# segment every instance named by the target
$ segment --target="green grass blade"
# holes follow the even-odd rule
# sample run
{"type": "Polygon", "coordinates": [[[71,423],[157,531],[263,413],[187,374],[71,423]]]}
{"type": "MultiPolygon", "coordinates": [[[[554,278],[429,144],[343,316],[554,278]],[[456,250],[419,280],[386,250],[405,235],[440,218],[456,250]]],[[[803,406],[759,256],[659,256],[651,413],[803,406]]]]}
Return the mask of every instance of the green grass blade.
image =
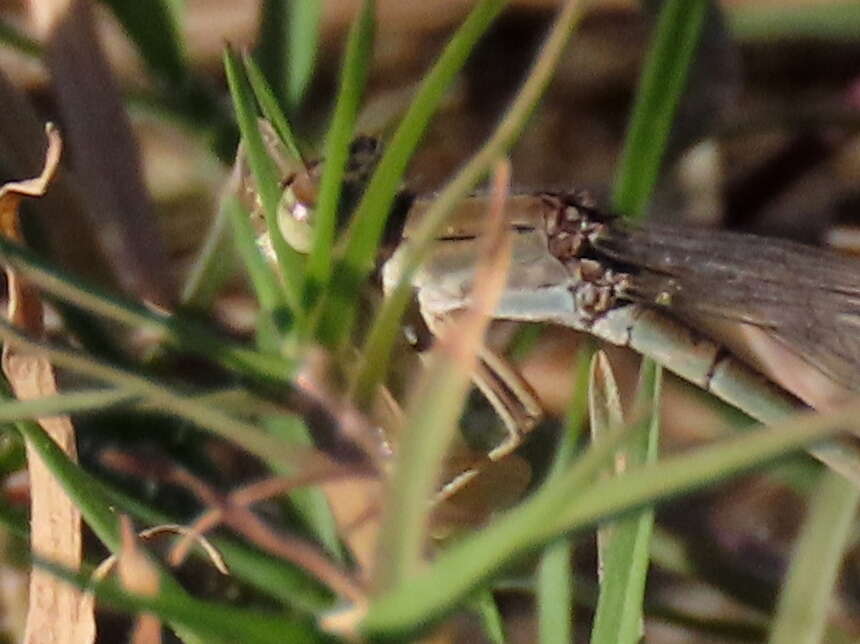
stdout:
{"type": "MultiPolygon", "coordinates": [[[[509,108],[490,138],[448,185],[444,188],[427,212],[410,245],[411,251],[406,261],[401,281],[378,313],[361,354],[367,356],[355,380],[354,390],[357,401],[362,404],[368,400],[376,385],[386,372],[395,336],[390,331],[397,326],[405,311],[411,295],[410,280],[444,223],[446,218],[458,203],[488,171],[492,163],[511,146],[538,102],[562,54],[565,45],[578,22],[588,2],[578,0],[568,0],[561,9],[528,75],[509,108]]],[[[357,240],[352,248],[353,254],[345,256],[346,274],[363,274],[364,268],[372,265],[372,257],[364,253],[375,248],[363,249],[359,243],[364,234],[358,227],[356,218],[356,228],[351,233],[350,241],[357,240]]],[[[383,171],[384,157],[375,176],[383,171]]],[[[371,198],[369,188],[364,200],[371,198]]],[[[391,200],[382,203],[389,208],[391,200]]],[[[379,234],[372,230],[377,239],[379,234]]]]}
{"type": "Polygon", "coordinates": [[[478,594],[478,596],[470,603],[480,619],[483,628],[483,632],[487,639],[492,644],[504,644],[506,640],[504,632],[504,622],[498,605],[491,592],[486,591],[478,594]]]}
{"type": "Polygon", "coordinates": [[[281,614],[236,608],[231,605],[200,600],[187,595],[176,596],[163,592],[153,597],[136,595],[122,589],[113,581],[93,582],[88,575],[74,572],[68,569],[46,561],[36,561],[35,564],[50,571],[55,575],[83,589],[91,590],[99,600],[117,609],[133,614],[144,612],[153,614],[164,620],[189,631],[192,636],[200,637],[200,642],[239,642],[250,644],[312,643],[325,641],[310,621],[291,620],[281,614]]]}
{"type": "Polygon", "coordinates": [[[289,386],[289,377],[294,367],[291,362],[277,356],[262,353],[242,346],[229,339],[212,332],[208,327],[176,315],[168,315],[154,311],[137,302],[113,295],[61,272],[24,247],[18,246],[0,236],[0,255],[5,263],[11,265],[42,291],[85,310],[118,322],[162,334],[167,342],[181,349],[213,361],[250,378],[261,379],[289,386]]]}
{"type": "Polygon", "coordinates": [[[229,234],[229,214],[225,205],[225,201],[221,200],[218,210],[201,247],[186,278],[181,291],[180,301],[185,308],[200,311],[208,311],[223,285],[235,271],[236,263],[233,248],[233,241],[229,234]]]}
{"type": "Polygon", "coordinates": [[[661,163],[677,106],[685,88],[688,70],[695,54],[709,0],[666,0],[663,5],[642,74],[615,182],[612,204],[616,210],[632,218],[643,216],[647,202],[659,175],[661,163]]]}
{"type": "Polygon", "coordinates": [[[379,537],[378,550],[385,557],[380,557],[374,577],[379,588],[387,588],[400,583],[415,573],[421,562],[429,517],[428,506],[441,469],[444,454],[456,429],[471,383],[465,356],[452,350],[434,352],[424,380],[413,394],[407,413],[408,424],[400,436],[393,470],[389,482],[386,501],[379,537]]]}
{"type": "Polygon", "coordinates": [[[768,41],[788,38],[857,42],[860,34],[860,5],[853,0],[838,0],[828,2],[798,3],[793,6],[787,6],[780,3],[768,4],[742,3],[726,6],[727,13],[732,34],[738,39],[756,41],[768,41]]]}
{"type": "Polygon", "coordinates": [[[4,20],[0,20],[0,43],[11,48],[20,53],[32,58],[40,58],[43,54],[43,49],[40,43],[26,34],[15,26],[9,23],[4,20]]]}
{"type": "MultiPolygon", "coordinates": [[[[636,643],[643,636],[643,603],[654,517],[653,508],[645,508],[601,528],[603,540],[599,547],[603,570],[591,639],[594,644],[636,643]]],[[[644,361],[637,408],[651,407],[650,418],[620,451],[618,457],[629,468],[656,462],[659,431],[659,412],[656,403],[660,396],[661,370],[653,361],[644,361]]]]}
{"type": "Polygon", "coordinates": [[[322,4],[317,0],[291,0],[288,4],[289,9],[288,28],[288,66],[287,106],[290,111],[297,109],[300,104],[312,77],[317,52],[322,8],[322,4]]]}
{"type": "Polygon", "coordinates": [[[111,510],[111,504],[107,498],[102,495],[98,484],[75,463],[71,462],[65,454],[38,423],[31,421],[19,421],[14,424],[31,447],[37,453],[80,511],[87,524],[104,544],[114,552],[119,546],[119,536],[116,521],[116,516],[111,510]]]}
{"type": "MultiPolygon", "coordinates": [[[[213,536],[210,540],[223,556],[233,576],[290,607],[303,612],[315,614],[319,611],[332,605],[332,596],[320,583],[289,563],[272,558],[270,554],[262,552],[232,538],[213,536]]],[[[109,507],[114,517],[117,511],[125,513],[149,525],[181,523],[182,519],[168,514],[134,498],[104,482],[96,479],[77,464],[70,461],[67,455],[59,449],[50,449],[41,456],[52,461],[52,471],[57,472],[69,479],[69,485],[77,486],[99,507],[109,507]]],[[[38,424],[32,423],[24,430],[27,436],[48,437],[38,424]]],[[[103,538],[107,544],[114,542],[103,538]]]]}
{"type": "MultiPolygon", "coordinates": [[[[330,280],[333,262],[332,252],[335,236],[342,184],[361,97],[367,77],[373,45],[375,1],[364,0],[361,11],[351,27],[341,68],[340,84],[332,121],[327,133],[324,156],[325,164],[316,206],[311,251],[307,261],[304,290],[305,303],[310,309],[317,302],[317,298],[330,280]]],[[[332,338],[321,337],[323,343],[327,345],[332,338]]]]}
{"type": "MultiPolygon", "coordinates": [[[[290,501],[309,529],[330,555],[343,563],[344,551],[340,541],[337,525],[326,497],[319,487],[303,487],[290,492],[290,501]]],[[[271,434],[280,438],[288,444],[310,447],[314,445],[309,432],[301,419],[295,416],[266,417],[262,422],[271,434]]],[[[295,468],[286,469],[275,465],[273,469],[280,475],[287,476],[295,472],[295,468]]]]}
{"type": "Polygon", "coordinates": [[[0,336],[5,341],[47,359],[53,364],[124,389],[130,394],[146,399],[159,409],[170,412],[200,427],[233,442],[268,462],[278,463],[287,468],[300,465],[295,449],[265,433],[253,424],[237,419],[208,404],[180,394],[170,387],[153,380],[93,359],[88,355],[68,349],[35,342],[8,322],[0,319],[0,336]]]}
{"type": "Polygon", "coordinates": [[[323,3],[318,0],[266,0],[262,5],[261,11],[259,43],[255,55],[281,106],[290,114],[295,113],[312,78],[317,54],[323,3]]]}
{"type": "Polygon", "coordinates": [[[337,344],[349,336],[354,320],[356,304],[354,295],[359,289],[374,265],[384,226],[409,160],[454,77],[461,69],[478,40],[504,6],[506,0],[481,0],[458,29],[432,68],[425,76],[416,94],[379,163],[355,212],[346,237],[346,245],[330,291],[324,295],[321,322],[331,327],[322,330],[322,335],[337,344]]]}
{"type": "Polygon", "coordinates": [[[647,465],[613,478],[594,482],[597,472],[614,452],[623,434],[593,446],[563,475],[552,481],[528,500],[501,516],[494,523],[467,537],[445,551],[423,572],[376,598],[369,607],[362,627],[367,635],[406,633],[444,614],[468,592],[519,554],[571,531],[582,530],[610,517],[673,495],[684,493],[756,466],[842,431],[856,428],[860,404],[855,403],[827,416],[806,414],[793,421],[736,437],[647,465]]]}
{"type": "MultiPolygon", "coordinates": [[[[663,4],[642,73],[616,177],[612,200],[612,207],[632,218],[642,217],[657,181],[675,114],[685,89],[689,69],[694,59],[708,6],[707,0],[666,0],[663,4]]],[[[600,531],[599,546],[603,571],[591,639],[593,643],[638,641],[642,635],[644,589],[649,559],[650,541],[654,521],[653,510],[644,509],[635,515],[616,521],[600,531]]],[[[651,420],[621,457],[630,467],[656,461],[659,430],[659,415],[652,411],[651,420]]],[[[642,362],[643,386],[639,392],[650,396],[651,410],[657,409],[660,383],[660,370],[650,359],[642,362]]]]}
{"type": "Polygon", "coordinates": [[[277,98],[262,72],[251,56],[243,55],[243,61],[247,77],[264,117],[271,123],[291,154],[297,159],[303,159],[295,134],[278,102],[277,98]]]}
{"type": "Polygon", "coordinates": [[[818,488],[812,496],[807,516],[795,545],[786,579],[782,587],[769,639],[770,644],[815,643],[825,641],[824,634],[840,567],[853,535],[860,496],[860,487],[831,470],[822,471],[818,488]]]}
{"type": "Polygon", "coordinates": [[[560,644],[573,641],[573,602],[574,580],[571,559],[573,555],[571,545],[566,537],[546,547],[542,554],[537,573],[537,602],[539,633],[539,643],[544,644],[560,644]]]}
{"type": "Polygon", "coordinates": [[[136,396],[122,389],[96,389],[92,390],[64,393],[28,400],[0,401],[0,424],[20,420],[71,414],[85,411],[104,410],[114,406],[128,403],[135,400],[136,396]]]}
{"type": "MultiPolygon", "coordinates": [[[[16,426],[39,456],[81,512],[87,524],[104,544],[113,552],[117,552],[120,545],[117,517],[117,509],[134,512],[124,501],[122,495],[111,494],[102,482],[95,479],[78,465],[70,460],[38,423],[30,421],[19,421],[16,426]]],[[[287,596],[281,598],[289,602],[293,595],[289,592],[291,585],[302,593],[297,606],[302,608],[304,600],[316,602],[309,606],[323,605],[326,600],[320,590],[307,580],[269,556],[259,554],[231,540],[218,538],[213,541],[237,576],[246,578],[255,583],[260,568],[263,577],[267,575],[277,584],[276,591],[287,596]]],[[[180,605],[191,599],[170,577],[161,575],[160,601],[180,605]]],[[[176,521],[150,512],[151,523],[171,523],[176,521]]],[[[180,615],[174,622],[182,623],[184,619],[180,615]]],[[[260,581],[265,588],[266,579],[260,581]]]]}
{"type": "MultiPolygon", "coordinates": [[[[536,594],[538,616],[539,640],[542,644],[573,642],[573,602],[574,578],[572,566],[572,550],[569,540],[565,537],[549,545],[544,551],[538,568],[536,594]]],[[[593,348],[588,342],[578,353],[574,378],[574,390],[566,416],[564,433],[556,450],[555,458],[549,477],[561,476],[569,467],[585,424],[588,404],[588,376],[593,348]]]]}
{"type": "Polygon", "coordinates": [[[534,541],[533,535],[538,526],[547,525],[558,511],[561,499],[546,491],[563,488],[565,503],[578,496],[611,456],[623,434],[619,432],[599,445],[590,447],[580,459],[550,488],[543,488],[529,499],[501,516],[494,522],[480,531],[473,533],[440,554],[430,567],[376,598],[370,605],[361,628],[367,636],[402,636],[418,627],[440,617],[488,577],[534,541]]]}
{"type": "Polygon", "coordinates": [[[274,163],[266,151],[258,126],[258,118],[255,99],[248,84],[241,65],[232,50],[225,50],[224,62],[228,83],[235,108],[245,150],[262,202],[268,229],[282,275],[287,301],[291,309],[298,319],[302,319],[304,313],[300,296],[303,271],[303,260],[299,254],[287,244],[282,235],[277,220],[278,208],[281,195],[280,180],[274,163]]]}
{"type": "Polygon", "coordinates": [[[267,594],[291,609],[305,614],[318,615],[321,611],[331,608],[334,602],[333,595],[314,578],[285,561],[279,560],[266,553],[233,539],[222,537],[213,537],[212,543],[224,557],[233,575],[263,593],[267,594]]]}
{"type": "Polygon", "coordinates": [[[289,77],[288,69],[290,60],[289,15],[291,5],[297,4],[296,0],[264,0],[260,5],[258,23],[257,41],[253,56],[273,95],[283,111],[289,105],[287,97],[289,77]]]}
{"type": "MultiPolygon", "coordinates": [[[[72,494],[71,498],[81,497],[80,507],[88,524],[105,544],[113,546],[119,542],[114,527],[116,512],[121,511],[152,525],[178,523],[179,519],[129,497],[83,470],[58,448],[37,423],[24,421],[16,426],[33,444],[54,474],[72,494]],[[104,513],[104,508],[110,508],[110,513],[104,513]]],[[[224,557],[233,575],[237,578],[282,602],[286,605],[307,613],[315,613],[331,605],[332,598],[319,583],[294,567],[233,539],[213,536],[212,543],[224,557]]],[[[16,513],[5,512],[0,521],[7,521],[9,529],[22,536],[28,536],[26,522],[18,522],[16,513]]]]}
{"type": "MultiPolygon", "coordinates": [[[[341,183],[361,94],[367,72],[372,45],[373,3],[367,3],[350,32],[341,78],[341,87],[325,153],[326,163],[315,214],[314,245],[306,265],[304,292],[308,283],[326,282],[331,269],[331,256],[341,183]]],[[[343,554],[335,523],[325,496],[317,489],[300,489],[289,494],[293,505],[317,538],[334,557],[341,559],[343,554]]],[[[290,127],[265,79],[250,57],[245,56],[244,61],[249,80],[262,110],[294,155],[301,158],[290,127]]],[[[257,249],[249,221],[246,214],[243,219],[234,219],[234,226],[240,229],[241,251],[264,308],[271,298],[268,294],[277,284],[272,283],[274,276],[257,249]]],[[[265,423],[268,429],[292,444],[310,445],[311,441],[306,428],[295,418],[269,418],[265,423]]]]}
{"type": "MultiPolygon", "coordinates": [[[[70,460],[66,454],[38,423],[31,421],[20,421],[14,424],[27,442],[29,448],[39,456],[43,463],[79,510],[86,523],[111,552],[117,553],[120,545],[120,536],[116,513],[111,502],[102,492],[101,485],[78,465],[70,460]]],[[[167,601],[180,601],[185,595],[185,591],[170,575],[162,571],[160,578],[161,592],[167,601]]],[[[8,400],[11,395],[6,389],[0,396],[8,400]]]]}
{"type": "Polygon", "coordinates": [[[248,212],[243,208],[237,196],[230,196],[225,201],[223,205],[228,214],[233,233],[233,238],[250,280],[257,299],[263,311],[269,313],[277,311],[284,303],[283,290],[277,280],[277,276],[273,272],[258,248],[248,212]]]}

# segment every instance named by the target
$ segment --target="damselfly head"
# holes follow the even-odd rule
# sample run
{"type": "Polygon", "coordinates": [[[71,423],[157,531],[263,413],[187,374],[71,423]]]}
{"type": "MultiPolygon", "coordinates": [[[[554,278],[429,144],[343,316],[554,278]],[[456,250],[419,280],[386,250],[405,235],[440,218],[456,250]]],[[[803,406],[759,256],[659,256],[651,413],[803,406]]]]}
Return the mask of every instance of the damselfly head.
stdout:
{"type": "MultiPolygon", "coordinates": [[[[306,162],[290,154],[285,145],[269,122],[261,119],[259,125],[264,144],[281,177],[280,187],[282,191],[277,211],[277,220],[280,231],[286,242],[298,252],[305,253],[310,251],[313,235],[314,218],[324,163],[320,161],[306,162]]],[[[339,215],[349,212],[360,196],[381,154],[382,147],[379,141],[371,137],[359,137],[351,144],[345,169],[339,215]]],[[[274,253],[265,219],[264,207],[244,151],[240,149],[235,163],[240,182],[239,196],[251,214],[251,220],[257,233],[257,242],[262,252],[270,259],[274,260],[274,253]]]]}
{"type": "Polygon", "coordinates": [[[313,226],[313,216],[317,203],[321,167],[321,163],[315,162],[306,166],[303,170],[287,176],[282,182],[282,194],[278,207],[277,221],[281,232],[285,240],[292,248],[301,253],[309,252],[312,244],[313,226]]]}
{"type": "MultiPolygon", "coordinates": [[[[287,175],[282,183],[283,192],[278,210],[278,221],[282,234],[289,245],[301,253],[308,253],[311,247],[314,222],[314,213],[317,205],[318,195],[324,164],[323,160],[306,164],[303,170],[287,175]]],[[[381,155],[382,145],[377,139],[365,136],[357,137],[350,145],[349,152],[344,172],[341,203],[339,207],[339,214],[347,213],[354,207],[381,155]]]]}

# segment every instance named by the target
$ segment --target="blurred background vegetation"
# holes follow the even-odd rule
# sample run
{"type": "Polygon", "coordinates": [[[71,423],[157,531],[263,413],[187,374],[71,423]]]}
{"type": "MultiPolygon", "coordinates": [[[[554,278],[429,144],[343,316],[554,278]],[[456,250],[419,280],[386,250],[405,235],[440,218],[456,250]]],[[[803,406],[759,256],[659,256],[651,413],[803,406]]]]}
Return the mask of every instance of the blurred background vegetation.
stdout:
{"type": "MultiPolygon", "coordinates": [[[[70,147],[66,187],[72,194],[87,191],[78,207],[65,207],[62,221],[41,219],[33,243],[66,271],[168,307],[176,302],[214,218],[238,140],[222,63],[225,43],[253,51],[289,116],[300,143],[311,159],[320,153],[331,114],[348,30],[360,9],[357,0],[321,1],[316,23],[291,24],[283,19],[290,1],[204,0],[131,4],[106,0],[93,4],[95,23],[131,123],[146,194],[139,209],[114,213],[91,181],[70,147]],[[289,50],[305,56],[304,67],[283,68],[289,50]]],[[[728,0],[710,7],[649,211],[650,218],[777,236],[860,251],[860,9],[857,3],[822,0],[728,0]]],[[[734,479],[660,507],[645,609],[649,642],[712,642],[761,641],[804,512],[809,482],[818,470],[799,456],[768,472],[734,479]]],[[[660,1],[604,0],[595,3],[570,43],[540,105],[511,152],[514,188],[587,188],[608,204],[635,92],[660,1]]],[[[453,84],[408,168],[406,186],[417,192],[437,191],[488,137],[528,69],[559,4],[550,0],[514,0],[490,28],[453,84]]],[[[360,133],[389,138],[425,73],[474,4],[465,0],[424,2],[378,1],[372,63],[356,129],[360,133]]],[[[106,449],[157,451],[229,489],[259,474],[258,467],[217,442],[200,443],[183,428],[142,416],[102,416],[82,419],[78,426],[83,463],[102,468],[106,449]]],[[[4,0],[0,4],[0,65],[4,102],[26,97],[40,119],[67,125],[44,61],[59,52],[44,52],[27,3],[4,0]]],[[[564,416],[580,336],[550,327],[531,334],[500,323],[491,332],[498,346],[516,343],[519,365],[553,415],[564,416]]],[[[712,439],[725,424],[747,421],[673,380],[664,389],[662,451],[671,452],[712,439]]],[[[191,570],[188,585],[241,606],[289,606],[294,615],[316,615],[327,605],[326,592],[295,587],[286,600],[242,581],[231,583],[191,570]],[[306,593],[306,605],[289,604],[306,593]]],[[[528,565],[509,573],[494,593],[508,642],[534,641],[537,625],[528,565]]],[[[505,469],[493,473],[483,497],[516,497],[548,460],[558,430],[549,423],[505,469]]],[[[0,172],[4,182],[39,167],[41,132],[23,127],[12,109],[0,115],[0,172]]],[[[850,641],[860,635],[860,555],[854,535],[832,611],[833,641],[850,641]]],[[[218,292],[212,317],[235,338],[248,341],[254,332],[256,303],[238,270],[218,292]]],[[[189,517],[197,507],[189,495],[159,481],[111,475],[163,512],[189,517]]],[[[485,612],[473,609],[436,632],[439,641],[481,641],[494,636],[485,612]]],[[[585,616],[593,609],[594,550],[585,536],[575,555],[584,590],[576,599],[585,616]]],[[[27,494],[13,475],[21,467],[21,445],[9,437],[4,457],[8,496],[27,494]]],[[[635,384],[637,357],[609,350],[622,390],[629,395],[635,384]]],[[[193,359],[160,366],[164,378],[207,383],[193,359]]],[[[117,641],[125,625],[118,614],[105,614],[102,641],[117,641]]],[[[19,590],[1,601],[12,634],[22,596],[19,590]]],[[[474,400],[463,425],[490,424],[474,400]]],[[[110,163],[111,124],[101,122],[104,158],[110,163]]],[[[152,343],[143,332],[133,340],[142,354],[152,343]]],[[[289,508],[267,508],[290,526],[289,508]]],[[[2,573],[20,582],[22,571],[11,564],[2,573]]],[[[579,636],[587,640],[588,622],[577,620],[579,636]]]]}

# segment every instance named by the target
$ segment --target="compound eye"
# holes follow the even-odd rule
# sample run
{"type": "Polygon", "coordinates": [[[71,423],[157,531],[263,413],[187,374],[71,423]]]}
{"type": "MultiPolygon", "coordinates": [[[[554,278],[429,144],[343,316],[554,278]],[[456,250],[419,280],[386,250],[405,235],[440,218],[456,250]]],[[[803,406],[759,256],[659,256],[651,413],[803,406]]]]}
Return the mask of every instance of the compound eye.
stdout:
{"type": "Polygon", "coordinates": [[[293,175],[285,182],[284,189],[278,208],[278,221],[284,239],[297,251],[303,253],[309,252],[312,244],[313,213],[316,205],[317,191],[319,180],[319,168],[315,164],[293,175]]]}
{"type": "Polygon", "coordinates": [[[313,232],[312,209],[296,199],[292,189],[288,186],[281,198],[278,209],[278,223],[282,234],[286,242],[299,253],[307,253],[311,250],[313,232]]]}

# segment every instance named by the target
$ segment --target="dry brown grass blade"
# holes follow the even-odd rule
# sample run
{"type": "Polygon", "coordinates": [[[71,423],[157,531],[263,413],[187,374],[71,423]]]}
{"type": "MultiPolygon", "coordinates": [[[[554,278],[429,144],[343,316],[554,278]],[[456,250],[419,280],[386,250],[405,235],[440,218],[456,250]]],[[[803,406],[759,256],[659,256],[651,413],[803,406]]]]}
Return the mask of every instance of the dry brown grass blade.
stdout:
{"type": "MultiPolygon", "coordinates": [[[[123,514],[120,518],[122,546],[117,561],[117,570],[123,588],[137,595],[152,597],[158,594],[160,585],[159,578],[159,572],[146,555],[141,551],[136,533],[129,518],[123,514]]],[[[129,640],[133,644],[161,644],[161,623],[153,614],[143,613],[138,615],[129,640]]]]}
{"type": "MultiPolygon", "coordinates": [[[[439,341],[433,351],[447,355],[453,364],[461,365],[470,375],[475,373],[479,366],[481,357],[489,354],[485,349],[484,337],[491,321],[493,313],[507,281],[511,255],[510,229],[505,220],[505,207],[510,188],[511,166],[509,160],[503,159],[496,164],[492,179],[491,200],[476,269],[470,307],[456,316],[438,319],[434,324],[434,332],[439,332],[439,341]]],[[[459,473],[444,485],[435,498],[436,503],[442,502],[456,494],[470,483],[493,460],[502,459],[506,451],[495,456],[482,458],[480,462],[459,473]]]]}
{"type": "Polygon", "coordinates": [[[167,255],[142,178],[136,145],[120,94],[99,42],[89,0],[32,0],[30,6],[36,29],[45,46],[45,58],[63,118],[69,146],[76,163],[75,169],[82,196],[91,215],[98,218],[95,223],[102,244],[116,273],[128,290],[161,306],[168,306],[174,301],[176,291],[168,267],[167,255]]]}
{"type": "Polygon", "coordinates": [[[504,159],[496,165],[493,175],[490,205],[486,217],[486,228],[481,238],[468,307],[456,316],[456,326],[446,317],[442,324],[435,325],[428,321],[430,327],[437,326],[440,333],[427,361],[427,372],[411,395],[407,415],[410,420],[397,446],[394,469],[388,481],[372,577],[373,587],[379,591],[403,582],[423,564],[430,517],[428,500],[432,500],[444,469],[445,456],[451,446],[458,420],[464,406],[486,331],[508,279],[512,242],[505,215],[505,210],[510,182],[510,163],[504,159]]]}
{"type": "MultiPolygon", "coordinates": [[[[81,515],[28,442],[27,449],[31,494],[31,549],[35,555],[76,570],[81,564],[81,515]]],[[[25,642],[58,642],[81,643],[94,641],[95,635],[92,600],[78,590],[45,571],[35,569],[31,572],[29,609],[25,637],[25,642]]],[[[44,169],[38,178],[6,184],[0,188],[0,226],[4,235],[16,241],[21,241],[18,217],[18,208],[23,197],[39,197],[44,193],[56,170],[62,146],[59,135],[51,125],[46,128],[49,144],[44,169]]],[[[23,401],[57,394],[57,388],[51,364],[41,358],[21,353],[6,344],[3,348],[2,367],[16,396],[23,401]]],[[[41,334],[43,328],[41,303],[35,290],[20,280],[13,270],[7,268],[9,295],[9,318],[17,325],[36,335],[41,334]]],[[[41,426],[71,459],[76,460],[75,430],[67,416],[40,419],[41,426]]]]}

